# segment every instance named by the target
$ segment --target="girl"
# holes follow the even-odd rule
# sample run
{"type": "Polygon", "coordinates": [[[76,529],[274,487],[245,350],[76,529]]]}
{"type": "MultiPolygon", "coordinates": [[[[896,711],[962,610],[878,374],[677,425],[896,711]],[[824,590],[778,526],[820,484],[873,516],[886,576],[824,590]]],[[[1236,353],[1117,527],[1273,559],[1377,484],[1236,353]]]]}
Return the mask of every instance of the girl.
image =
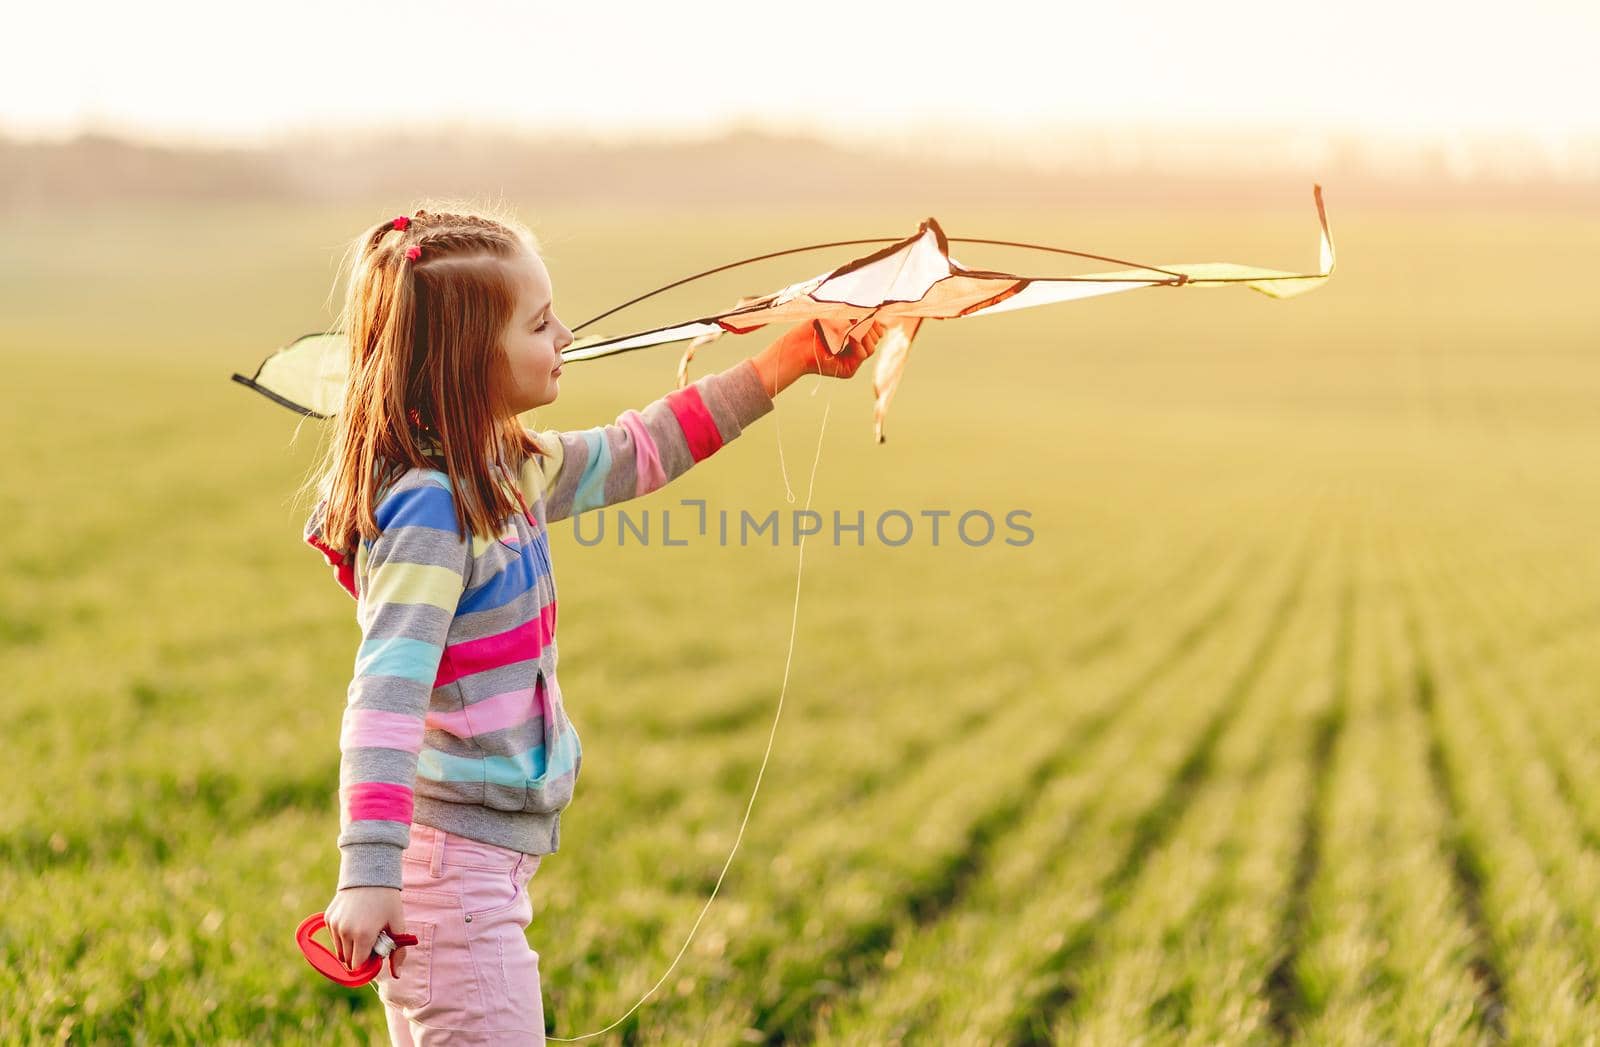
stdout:
{"type": "Polygon", "coordinates": [[[358,240],[342,321],[352,347],[347,387],[304,536],[333,565],[337,582],[356,599],[361,635],[341,730],[339,867],[337,888],[324,916],[342,962],[353,969],[372,954],[379,930],[416,934],[418,945],[395,951],[377,981],[393,1044],[544,1043],[538,956],[524,936],[533,916],[526,886],[545,855],[559,850],[559,816],[571,800],[583,757],[556,678],[556,595],[546,526],[563,518],[652,492],[712,454],[773,408],[772,398],[806,372],[848,378],[875,349],[879,326],[836,355],[823,349],[844,339],[845,322],[799,325],[758,354],[602,426],[577,431],[526,430],[517,415],[556,400],[569,331],[557,317],[552,284],[531,233],[516,221],[479,214],[419,210],[368,229],[358,240]]]}

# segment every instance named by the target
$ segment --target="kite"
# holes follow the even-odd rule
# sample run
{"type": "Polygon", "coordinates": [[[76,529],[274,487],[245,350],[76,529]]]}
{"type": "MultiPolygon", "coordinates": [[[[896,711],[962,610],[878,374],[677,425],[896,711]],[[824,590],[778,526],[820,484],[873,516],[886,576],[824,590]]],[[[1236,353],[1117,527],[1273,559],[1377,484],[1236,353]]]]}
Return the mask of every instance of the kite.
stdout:
{"type": "MultiPolygon", "coordinates": [[[[884,443],[883,422],[903,374],[912,342],[925,320],[970,318],[1150,287],[1212,287],[1241,285],[1275,298],[1289,298],[1319,287],[1331,277],[1336,261],[1319,184],[1313,190],[1320,227],[1319,266],[1316,273],[1295,273],[1225,262],[1143,264],[1045,245],[1000,240],[948,237],[934,217],[925,218],[910,237],[838,241],[782,250],[706,270],[633,298],[573,328],[574,333],[637,303],[700,278],[758,261],[825,248],[882,243],[888,245],[816,276],[764,295],[742,297],[733,309],[622,336],[578,338],[562,354],[562,362],[583,361],[662,344],[692,340],[680,360],[677,377],[680,388],[687,382],[687,366],[697,348],[724,334],[746,334],[772,324],[839,319],[851,325],[835,343],[819,325],[818,334],[830,353],[842,353],[858,329],[881,324],[873,381],[875,442],[884,443]],[[951,243],[1000,245],[1053,252],[1127,267],[1113,271],[1061,277],[1038,277],[966,267],[949,256],[951,243]]],[[[250,378],[235,372],[233,379],[302,414],[325,418],[337,412],[345,384],[348,347],[341,331],[306,335],[268,357],[250,378]]]]}

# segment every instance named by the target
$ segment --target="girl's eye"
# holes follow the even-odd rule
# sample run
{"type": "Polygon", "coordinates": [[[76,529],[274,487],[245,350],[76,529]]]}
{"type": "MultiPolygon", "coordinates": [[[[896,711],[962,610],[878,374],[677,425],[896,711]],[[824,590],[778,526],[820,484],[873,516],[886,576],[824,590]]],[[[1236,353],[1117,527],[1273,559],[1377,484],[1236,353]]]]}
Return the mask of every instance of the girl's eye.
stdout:
{"type": "Polygon", "coordinates": [[[547,327],[549,322],[547,318],[537,326],[535,330],[537,331],[541,331],[547,327]]]}

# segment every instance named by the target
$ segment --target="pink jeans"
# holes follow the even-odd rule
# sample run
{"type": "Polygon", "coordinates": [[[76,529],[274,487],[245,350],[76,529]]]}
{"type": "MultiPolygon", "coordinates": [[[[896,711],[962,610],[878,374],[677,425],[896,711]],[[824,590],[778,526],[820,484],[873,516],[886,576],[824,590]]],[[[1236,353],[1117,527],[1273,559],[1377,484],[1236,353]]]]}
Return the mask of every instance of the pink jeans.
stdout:
{"type": "Polygon", "coordinates": [[[387,961],[374,983],[385,1006],[389,1036],[394,1047],[436,1047],[442,1045],[545,1045],[545,1028],[537,954],[524,935],[532,920],[532,905],[527,886],[543,859],[412,822],[409,848],[403,853],[402,896],[407,932],[416,935],[419,943],[406,949],[399,977],[392,977],[387,961]]]}

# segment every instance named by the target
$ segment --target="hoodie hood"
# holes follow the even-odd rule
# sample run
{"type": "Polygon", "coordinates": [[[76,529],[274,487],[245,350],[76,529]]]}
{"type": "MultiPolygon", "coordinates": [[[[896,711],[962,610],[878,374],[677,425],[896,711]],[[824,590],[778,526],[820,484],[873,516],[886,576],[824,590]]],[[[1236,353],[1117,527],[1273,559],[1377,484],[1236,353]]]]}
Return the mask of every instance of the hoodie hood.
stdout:
{"type": "Polygon", "coordinates": [[[303,533],[304,540],[323,555],[326,562],[333,568],[336,582],[354,598],[359,599],[355,578],[355,545],[342,549],[337,549],[329,543],[323,532],[327,508],[327,499],[322,499],[317,504],[306,521],[303,533]]]}

